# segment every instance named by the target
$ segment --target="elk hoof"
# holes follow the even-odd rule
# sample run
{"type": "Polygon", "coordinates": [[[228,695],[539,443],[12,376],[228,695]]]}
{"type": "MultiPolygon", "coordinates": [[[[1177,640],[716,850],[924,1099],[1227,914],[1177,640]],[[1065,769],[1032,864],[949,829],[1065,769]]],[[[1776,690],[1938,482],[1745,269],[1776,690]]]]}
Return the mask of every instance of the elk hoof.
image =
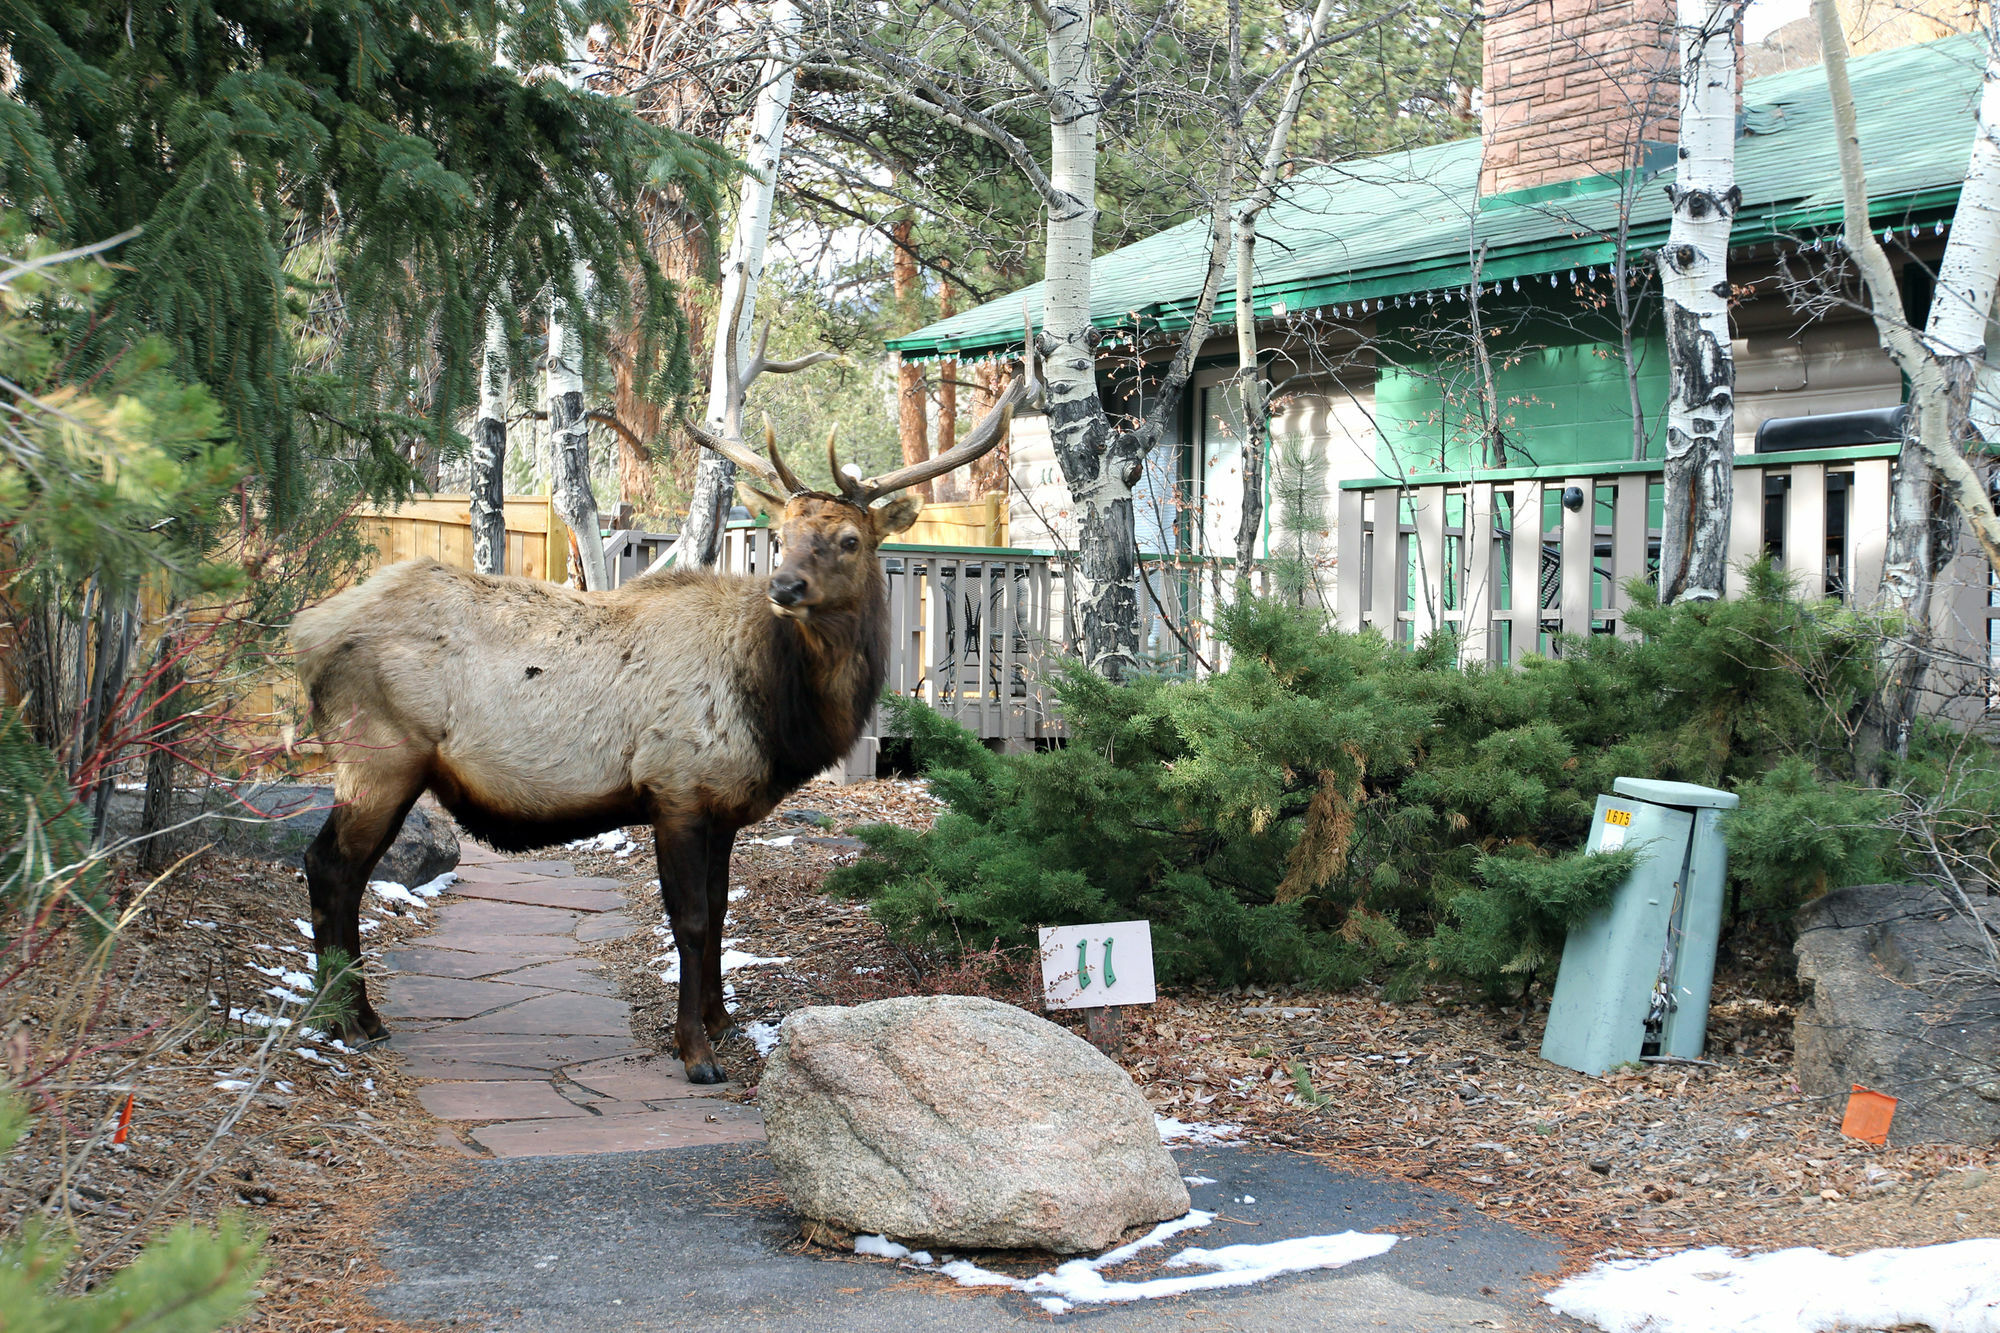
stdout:
{"type": "Polygon", "coordinates": [[[386,1041],[391,1034],[378,1018],[371,1026],[358,1019],[350,1019],[341,1024],[337,1035],[344,1044],[354,1051],[362,1051],[386,1041]]]}
{"type": "Polygon", "coordinates": [[[727,1075],[719,1065],[712,1060],[689,1063],[685,1066],[686,1074],[690,1083],[699,1085],[716,1084],[727,1082],[727,1075]]]}

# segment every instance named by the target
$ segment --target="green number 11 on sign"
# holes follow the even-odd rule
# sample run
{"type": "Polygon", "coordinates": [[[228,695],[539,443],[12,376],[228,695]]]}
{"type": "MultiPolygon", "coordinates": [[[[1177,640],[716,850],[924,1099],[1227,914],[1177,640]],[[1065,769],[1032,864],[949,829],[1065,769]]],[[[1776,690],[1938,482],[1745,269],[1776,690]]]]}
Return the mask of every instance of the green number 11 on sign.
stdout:
{"type": "MultiPolygon", "coordinates": [[[[1092,985],[1089,968],[1088,957],[1089,940],[1079,940],[1077,944],[1078,953],[1077,974],[1079,991],[1088,989],[1092,985]]],[[[1113,940],[1107,937],[1103,942],[1102,984],[1108,987],[1115,986],[1117,981],[1113,965],[1113,940]]]]}

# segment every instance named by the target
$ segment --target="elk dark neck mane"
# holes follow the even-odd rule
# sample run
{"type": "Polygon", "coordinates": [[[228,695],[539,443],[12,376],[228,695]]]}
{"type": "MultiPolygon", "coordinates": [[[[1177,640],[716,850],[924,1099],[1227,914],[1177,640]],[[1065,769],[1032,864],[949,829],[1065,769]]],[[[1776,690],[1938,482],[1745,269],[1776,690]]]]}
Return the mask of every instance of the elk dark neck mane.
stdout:
{"type": "Polygon", "coordinates": [[[877,564],[867,587],[851,608],[815,610],[807,622],[771,614],[750,629],[754,651],[746,656],[741,683],[746,709],[770,762],[769,795],[778,800],[842,758],[854,747],[886,681],[889,649],[887,586],[877,564]]]}

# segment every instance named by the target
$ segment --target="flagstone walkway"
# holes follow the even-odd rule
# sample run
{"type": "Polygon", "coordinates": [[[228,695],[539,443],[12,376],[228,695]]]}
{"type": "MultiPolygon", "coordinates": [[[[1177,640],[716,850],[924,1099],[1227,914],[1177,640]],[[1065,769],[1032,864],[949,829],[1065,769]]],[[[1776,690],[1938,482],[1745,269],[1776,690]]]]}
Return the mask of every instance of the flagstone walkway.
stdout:
{"type": "Polygon", "coordinates": [[[568,861],[511,861],[464,841],[457,875],[430,935],[385,953],[380,1009],[393,1034],[390,1044],[409,1074],[431,1081],[418,1092],[424,1108],[451,1126],[440,1134],[463,1149],[510,1157],[632,1151],[763,1139],[760,1114],[725,1097],[732,1085],[698,1086],[688,1083],[678,1061],[657,1057],[632,1034],[628,1009],[585,945],[633,932],[618,880],[577,876],[568,861]]]}

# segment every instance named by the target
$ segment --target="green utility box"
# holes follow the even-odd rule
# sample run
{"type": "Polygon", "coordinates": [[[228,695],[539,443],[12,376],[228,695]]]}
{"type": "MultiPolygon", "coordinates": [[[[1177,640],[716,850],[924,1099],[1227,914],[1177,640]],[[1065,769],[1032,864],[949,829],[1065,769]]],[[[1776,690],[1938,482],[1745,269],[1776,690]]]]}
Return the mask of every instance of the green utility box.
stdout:
{"type": "Polygon", "coordinates": [[[1722,812],[1738,806],[1737,795],[1688,783],[1619,778],[1611,796],[1599,796],[1587,848],[1593,854],[1630,846],[1641,850],[1638,864],[1607,905],[1568,933],[1541,1052],[1550,1061],[1592,1075],[1654,1054],[1695,1059],[1702,1054],[1713,970],[1724,905],[1727,858],[1720,827],[1722,812]]]}

